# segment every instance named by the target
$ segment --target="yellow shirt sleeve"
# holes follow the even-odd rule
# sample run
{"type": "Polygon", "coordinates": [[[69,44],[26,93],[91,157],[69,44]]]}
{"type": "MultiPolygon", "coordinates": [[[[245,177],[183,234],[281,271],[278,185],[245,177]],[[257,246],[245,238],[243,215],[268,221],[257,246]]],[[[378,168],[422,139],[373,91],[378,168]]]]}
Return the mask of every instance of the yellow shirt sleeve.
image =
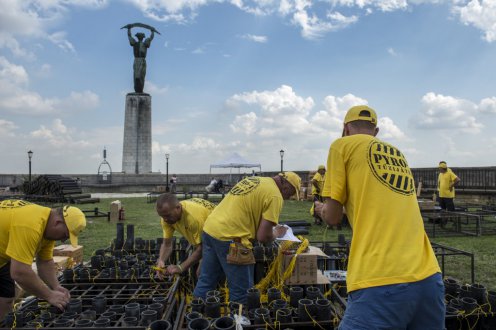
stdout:
{"type": "Polygon", "coordinates": [[[282,209],[283,204],[282,199],[275,196],[273,196],[273,197],[264,201],[264,205],[263,209],[262,218],[273,223],[278,224],[278,221],[280,213],[282,209]]]}
{"type": "Polygon", "coordinates": [[[348,197],[347,194],[347,179],[346,175],[345,162],[342,155],[339,151],[336,144],[340,142],[338,140],[332,144],[329,153],[327,163],[327,170],[325,175],[324,188],[322,194],[322,196],[331,198],[339,202],[344,205],[346,202],[348,197]]]}
{"type": "Polygon", "coordinates": [[[26,226],[22,226],[12,225],[10,231],[10,236],[8,245],[6,250],[6,254],[13,259],[14,259],[25,264],[31,265],[38,249],[38,247],[43,238],[41,233],[34,229],[26,226]]]}
{"type": "Polygon", "coordinates": [[[42,260],[49,260],[53,259],[53,250],[55,245],[55,241],[51,240],[43,239],[40,250],[37,255],[42,260]]]}
{"type": "Polygon", "coordinates": [[[161,224],[163,231],[163,238],[172,238],[175,231],[175,229],[171,226],[168,224],[161,218],[161,224]]]}

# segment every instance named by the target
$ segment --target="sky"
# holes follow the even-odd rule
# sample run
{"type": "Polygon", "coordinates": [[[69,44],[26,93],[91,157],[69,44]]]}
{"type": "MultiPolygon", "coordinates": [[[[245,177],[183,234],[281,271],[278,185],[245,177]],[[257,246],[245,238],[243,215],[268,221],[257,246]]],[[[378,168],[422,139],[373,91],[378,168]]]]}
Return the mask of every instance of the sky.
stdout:
{"type": "MultiPolygon", "coordinates": [[[[126,93],[133,92],[133,54],[124,25],[137,22],[148,24],[159,31],[148,50],[145,92],[152,96],[152,171],[166,173],[165,153],[170,154],[169,173],[208,173],[209,165],[226,159],[234,152],[255,163],[261,163],[263,172],[280,169],[280,149],[284,150],[284,170],[315,170],[319,164],[325,164],[330,144],[341,134],[344,115],[351,106],[365,103],[375,109],[379,118],[379,138],[396,146],[404,153],[411,167],[436,167],[441,159],[453,167],[494,166],[496,159],[496,0],[477,1],[449,0],[329,0],[325,1],[219,0],[1,0],[0,8],[0,174],[21,174],[29,172],[27,151],[33,150],[32,174],[96,174],[106,148],[108,161],[114,173],[122,170],[123,131],[126,93]]],[[[136,28],[131,33],[143,32],[149,37],[149,30],[136,28]]]]}

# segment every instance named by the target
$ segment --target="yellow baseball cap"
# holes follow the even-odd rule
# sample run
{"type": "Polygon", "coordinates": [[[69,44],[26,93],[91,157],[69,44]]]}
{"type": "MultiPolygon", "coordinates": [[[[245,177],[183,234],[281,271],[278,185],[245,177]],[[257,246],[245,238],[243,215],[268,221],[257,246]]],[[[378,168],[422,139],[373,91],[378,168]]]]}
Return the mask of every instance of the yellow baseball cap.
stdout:
{"type": "Polygon", "coordinates": [[[78,208],[71,206],[67,205],[63,207],[63,216],[67,227],[68,227],[70,238],[71,245],[75,248],[78,244],[78,236],[81,231],[86,228],[86,219],[84,213],[78,208]]]}
{"type": "Polygon", "coordinates": [[[286,179],[295,189],[296,191],[296,197],[298,201],[299,199],[299,193],[301,185],[301,178],[295,173],[290,171],[288,172],[279,173],[279,175],[286,179]]]}
{"type": "Polygon", "coordinates": [[[318,170],[325,170],[325,166],[323,165],[319,165],[318,168],[318,170]]]}
{"type": "Polygon", "coordinates": [[[375,111],[371,108],[365,105],[359,105],[353,107],[349,109],[346,115],[344,120],[344,124],[354,121],[362,120],[363,121],[368,121],[375,125],[377,125],[377,116],[375,111]]]}
{"type": "Polygon", "coordinates": [[[447,168],[447,163],[445,161],[441,161],[439,164],[439,168],[447,169],[448,167],[447,168]]]}

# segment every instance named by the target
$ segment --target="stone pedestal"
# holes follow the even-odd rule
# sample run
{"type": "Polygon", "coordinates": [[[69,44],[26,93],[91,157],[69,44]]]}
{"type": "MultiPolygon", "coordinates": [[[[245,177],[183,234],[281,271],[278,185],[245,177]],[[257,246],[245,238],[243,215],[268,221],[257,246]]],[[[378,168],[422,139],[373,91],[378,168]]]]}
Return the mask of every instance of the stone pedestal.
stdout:
{"type": "Polygon", "coordinates": [[[126,97],[125,119],[124,128],[123,153],[122,164],[122,171],[129,174],[139,174],[150,173],[152,169],[151,134],[151,95],[142,93],[128,93],[126,97]]]}

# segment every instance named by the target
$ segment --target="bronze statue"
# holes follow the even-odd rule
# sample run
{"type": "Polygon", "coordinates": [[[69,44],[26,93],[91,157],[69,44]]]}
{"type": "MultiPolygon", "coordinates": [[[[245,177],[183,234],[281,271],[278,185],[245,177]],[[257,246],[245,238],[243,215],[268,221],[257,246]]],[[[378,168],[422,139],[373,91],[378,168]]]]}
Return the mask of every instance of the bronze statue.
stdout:
{"type": "Polygon", "coordinates": [[[146,71],[146,61],[147,49],[149,48],[154,37],[154,32],[160,34],[154,27],[141,23],[134,23],[132,24],[128,24],[120,29],[127,28],[128,32],[128,37],[130,44],[133,48],[134,58],[133,71],[134,69],[134,89],[136,93],[143,93],[146,71]],[[135,34],[137,41],[131,34],[131,29],[134,27],[140,27],[148,29],[151,33],[150,37],[145,39],[145,34],[140,32],[135,34]]]}

